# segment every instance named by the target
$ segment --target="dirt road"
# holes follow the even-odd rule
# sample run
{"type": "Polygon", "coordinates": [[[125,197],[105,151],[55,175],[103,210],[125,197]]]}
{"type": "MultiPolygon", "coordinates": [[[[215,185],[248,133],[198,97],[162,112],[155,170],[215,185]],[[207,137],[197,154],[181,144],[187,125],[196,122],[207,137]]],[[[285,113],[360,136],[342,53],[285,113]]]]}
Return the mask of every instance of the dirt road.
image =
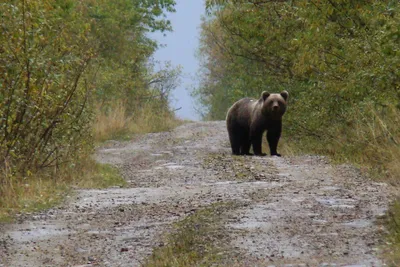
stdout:
{"type": "MultiPolygon", "coordinates": [[[[156,247],[164,246],[162,237],[169,232],[173,224],[215,203],[236,203],[235,208],[228,209],[222,221],[223,235],[229,237],[227,247],[238,255],[236,266],[337,266],[384,266],[379,254],[383,242],[381,234],[384,229],[374,223],[387,210],[389,189],[386,184],[373,182],[361,176],[355,168],[346,165],[332,166],[321,156],[281,157],[243,157],[231,156],[225,124],[221,121],[190,123],[179,127],[171,132],[149,134],[135,141],[127,142],[110,141],[97,151],[96,157],[99,162],[116,165],[129,184],[128,188],[112,188],[104,190],[80,190],[61,206],[41,213],[21,217],[17,223],[4,226],[0,233],[0,266],[141,266],[156,247]]],[[[232,263],[220,262],[220,267],[232,263]]]]}

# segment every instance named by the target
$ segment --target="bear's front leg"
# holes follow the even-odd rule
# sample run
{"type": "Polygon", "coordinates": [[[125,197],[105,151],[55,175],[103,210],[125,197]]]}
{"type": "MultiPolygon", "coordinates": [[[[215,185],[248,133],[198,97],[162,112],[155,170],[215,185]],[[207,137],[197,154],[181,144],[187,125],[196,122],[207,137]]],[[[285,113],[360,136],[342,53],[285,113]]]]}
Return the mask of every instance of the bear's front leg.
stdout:
{"type": "Polygon", "coordinates": [[[282,156],[278,153],[277,152],[277,148],[279,140],[281,135],[282,125],[281,121],[277,121],[279,122],[275,122],[268,130],[267,135],[267,140],[269,145],[270,151],[271,156],[275,156],[274,155],[279,157],[282,156]]]}
{"type": "Polygon", "coordinates": [[[253,155],[250,153],[251,141],[249,135],[247,135],[245,139],[243,139],[241,146],[241,155],[253,155]]]}
{"type": "Polygon", "coordinates": [[[266,156],[266,154],[264,153],[262,153],[262,136],[263,132],[260,132],[258,131],[251,134],[251,141],[253,149],[254,155],[259,156],[266,156]]]}

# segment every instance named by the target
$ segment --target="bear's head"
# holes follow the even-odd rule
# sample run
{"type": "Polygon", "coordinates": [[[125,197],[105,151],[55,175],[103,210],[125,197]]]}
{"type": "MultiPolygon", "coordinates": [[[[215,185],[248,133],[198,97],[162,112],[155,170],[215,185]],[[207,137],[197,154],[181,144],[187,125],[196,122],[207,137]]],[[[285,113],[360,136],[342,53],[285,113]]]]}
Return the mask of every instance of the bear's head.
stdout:
{"type": "Polygon", "coordinates": [[[283,91],[280,93],[273,93],[271,94],[265,91],[264,91],[261,96],[263,103],[262,113],[265,115],[274,119],[279,119],[282,117],[286,110],[288,97],[289,95],[287,91],[283,91]]]}

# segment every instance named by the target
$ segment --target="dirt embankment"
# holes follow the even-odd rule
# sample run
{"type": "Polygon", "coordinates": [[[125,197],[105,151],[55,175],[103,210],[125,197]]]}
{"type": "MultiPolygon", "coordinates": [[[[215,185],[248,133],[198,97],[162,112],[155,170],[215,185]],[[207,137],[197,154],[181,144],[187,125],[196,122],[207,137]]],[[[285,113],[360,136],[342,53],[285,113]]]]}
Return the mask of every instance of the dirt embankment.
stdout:
{"type": "MultiPolygon", "coordinates": [[[[315,156],[287,157],[241,157],[231,156],[224,122],[200,122],[183,125],[171,132],[150,134],[131,142],[109,142],[97,151],[96,159],[100,162],[117,166],[129,184],[128,188],[112,188],[104,190],[80,190],[62,206],[41,213],[21,216],[15,224],[3,225],[0,234],[0,266],[103,266],[141,266],[156,247],[164,246],[163,236],[171,230],[173,223],[215,203],[236,203],[235,207],[227,210],[222,222],[224,235],[228,241],[226,254],[236,254],[236,266],[259,266],[289,264],[293,266],[383,266],[383,261],[379,257],[380,248],[383,243],[381,235],[383,229],[375,223],[377,218],[385,213],[389,199],[389,188],[386,184],[373,182],[361,176],[355,168],[346,165],[332,166],[323,157],[315,156]]],[[[232,260],[218,264],[223,265],[232,264],[232,260]]]]}

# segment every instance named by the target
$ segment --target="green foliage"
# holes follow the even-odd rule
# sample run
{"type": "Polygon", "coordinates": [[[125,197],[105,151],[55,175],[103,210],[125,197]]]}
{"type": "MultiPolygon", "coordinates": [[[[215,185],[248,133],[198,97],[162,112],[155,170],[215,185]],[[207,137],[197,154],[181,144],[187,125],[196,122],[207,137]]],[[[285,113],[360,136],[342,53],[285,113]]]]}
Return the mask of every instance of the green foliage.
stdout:
{"type": "MultiPolygon", "coordinates": [[[[76,170],[74,166],[89,156],[94,143],[92,136],[95,108],[100,107],[106,114],[110,103],[120,101],[126,103],[126,110],[120,112],[130,116],[141,109],[141,105],[151,101],[154,105],[172,118],[174,113],[168,108],[170,93],[179,83],[180,68],[175,68],[167,64],[157,71],[151,57],[159,45],[148,37],[149,32],[159,31],[163,32],[171,30],[171,25],[165,16],[165,12],[174,12],[175,1],[171,0],[117,0],[113,1],[101,0],[74,1],[69,0],[9,0],[0,3],[0,178],[0,207],[21,207],[18,202],[30,193],[32,199],[36,198],[40,191],[51,191],[38,186],[32,191],[17,188],[22,184],[50,179],[45,185],[57,187],[57,183],[68,186],[73,179],[63,179],[76,170]]],[[[108,177],[103,177],[107,185],[108,177]]],[[[33,203],[42,202],[36,199],[33,203]]]]}
{"type": "Polygon", "coordinates": [[[223,119],[229,106],[235,101],[245,96],[258,97],[261,91],[279,92],[285,87],[291,94],[288,113],[285,117],[285,131],[295,142],[311,138],[321,143],[350,143],[355,148],[366,147],[361,142],[360,134],[368,135],[365,142],[375,143],[382,137],[390,144],[399,147],[399,130],[393,123],[399,111],[400,105],[400,83],[399,68],[400,64],[399,35],[400,4],[396,1],[209,1],[209,9],[212,15],[203,21],[200,54],[202,58],[202,76],[200,85],[194,93],[205,108],[205,118],[214,119],[223,119]],[[373,131],[360,130],[368,129],[373,121],[378,125],[377,121],[383,119],[386,126],[378,130],[379,136],[373,131]]]}
{"type": "MultiPolygon", "coordinates": [[[[139,100],[142,95],[149,95],[158,89],[148,84],[157,73],[153,74],[153,68],[148,66],[149,59],[157,48],[157,43],[146,36],[149,31],[166,31],[171,30],[170,22],[164,18],[164,11],[173,12],[174,1],[130,1],[126,0],[108,1],[72,1],[42,0],[38,1],[26,0],[23,1],[8,1],[0,5],[2,35],[0,39],[2,46],[0,50],[0,109],[2,116],[0,123],[0,145],[2,162],[13,165],[18,165],[24,175],[40,169],[59,165],[90,147],[90,126],[93,100],[103,102],[119,99],[128,99],[128,106],[135,106],[132,99],[139,100]]],[[[159,72],[166,78],[154,84],[163,87],[170,81],[176,81],[180,71],[169,66],[159,72]]],[[[163,91],[162,107],[167,110],[169,93],[177,84],[173,83],[167,91],[163,91]]]]}
{"type": "MultiPolygon", "coordinates": [[[[400,39],[398,32],[399,14],[399,3],[391,1],[271,1],[241,2],[223,1],[224,5],[214,12],[213,16],[203,22],[201,54],[204,60],[204,76],[200,87],[197,92],[201,97],[202,103],[212,109],[216,107],[212,104],[214,98],[219,99],[223,95],[227,96],[229,103],[245,95],[253,95],[269,87],[271,91],[279,90],[283,87],[295,90],[294,100],[304,99],[309,105],[324,104],[324,110],[315,113],[320,116],[329,116],[333,119],[341,120],[347,117],[346,109],[350,106],[365,101],[371,101],[381,106],[399,99],[399,69],[400,61],[398,46],[400,39]]],[[[210,112],[209,117],[221,117],[221,114],[210,112]]]]}
{"type": "MultiPolygon", "coordinates": [[[[139,108],[142,98],[151,99],[154,82],[152,78],[155,76],[154,63],[150,60],[152,55],[158,47],[157,43],[148,37],[148,32],[160,31],[164,32],[172,29],[169,21],[164,18],[164,10],[173,12],[174,1],[135,1],[123,0],[111,1],[103,0],[101,1],[91,1],[88,8],[89,16],[93,18],[91,25],[93,36],[93,46],[97,46],[99,55],[90,75],[96,88],[96,101],[102,104],[104,109],[109,108],[109,104],[119,99],[125,99],[128,109],[128,115],[134,113],[135,108],[139,108]]],[[[175,71],[180,73],[180,69],[168,65],[160,70],[175,77],[175,71]]],[[[162,84],[165,80],[156,82],[162,84]]]]}
{"type": "Polygon", "coordinates": [[[23,170],[28,171],[57,165],[61,162],[68,160],[72,154],[79,152],[87,141],[87,135],[89,131],[89,114],[87,102],[90,92],[89,88],[83,81],[84,73],[94,55],[87,41],[89,31],[88,26],[79,11],[72,12],[66,4],[60,5],[56,2],[50,1],[11,1],[0,5],[2,17],[1,23],[2,31],[0,38],[0,43],[5,44],[2,48],[0,60],[0,95],[1,103],[0,108],[2,116],[0,124],[1,137],[0,141],[1,159],[13,164],[18,162],[23,170]]]}

